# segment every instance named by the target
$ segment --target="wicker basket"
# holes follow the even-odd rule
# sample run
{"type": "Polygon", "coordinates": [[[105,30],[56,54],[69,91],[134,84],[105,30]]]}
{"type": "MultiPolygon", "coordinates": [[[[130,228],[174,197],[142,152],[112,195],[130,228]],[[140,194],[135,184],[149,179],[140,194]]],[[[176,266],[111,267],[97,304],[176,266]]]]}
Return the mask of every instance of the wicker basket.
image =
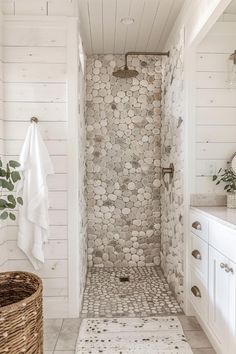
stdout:
{"type": "Polygon", "coordinates": [[[7,272],[5,273],[0,273],[0,353],[18,354],[22,353],[33,354],[43,354],[43,327],[42,304],[42,280],[33,274],[24,272],[7,272]]]}

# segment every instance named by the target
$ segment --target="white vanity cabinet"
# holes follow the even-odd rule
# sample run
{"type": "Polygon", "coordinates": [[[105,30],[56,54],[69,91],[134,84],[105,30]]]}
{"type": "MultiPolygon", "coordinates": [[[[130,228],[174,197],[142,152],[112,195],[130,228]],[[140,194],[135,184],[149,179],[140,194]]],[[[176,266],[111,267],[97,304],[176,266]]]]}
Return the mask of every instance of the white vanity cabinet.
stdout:
{"type": "Polygon", "coordinates": [[[233,351],[229,348],[232,347],[235,335],[236,325],[235,318],[236,286],[235,278],[236,280],[236,266],[230,260],[211,246],[209,248],[209,325],[212,331],[219,341],[225,353],[236,353],[236,346],[233,351]]]}
{"type": "MultiPolygon", "coordinates": [[[[236,354],[236,225],[228,226],[210,214],[204,213],[201,209],[193,208],[190,214],[190,238],[191,242],[189,242],[190,272],[189,296],[192,305],[197,315],[207,331],[215,347],[218,354],[236,354]]],[[[235,212],[235,224],[236,222],[236,210],[235,212]]]]}

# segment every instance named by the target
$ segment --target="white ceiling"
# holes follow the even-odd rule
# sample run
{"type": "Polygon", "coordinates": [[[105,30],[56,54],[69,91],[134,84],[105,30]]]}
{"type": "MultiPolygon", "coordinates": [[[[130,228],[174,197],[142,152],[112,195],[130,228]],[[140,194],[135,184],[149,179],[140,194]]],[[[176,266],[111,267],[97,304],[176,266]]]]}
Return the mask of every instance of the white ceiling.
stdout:
{"type": "Polygon", "coordinates": [[[185,0],[79,0],[79,8],[82,37],[84,44],[85,50],[87,54],[98,54],[107,53],[120,54],[129,51],[161,51],[185,0]],[[121,18],[130,17],[134,18],[134,23],[128,26],[121,23],[121,18]]]}

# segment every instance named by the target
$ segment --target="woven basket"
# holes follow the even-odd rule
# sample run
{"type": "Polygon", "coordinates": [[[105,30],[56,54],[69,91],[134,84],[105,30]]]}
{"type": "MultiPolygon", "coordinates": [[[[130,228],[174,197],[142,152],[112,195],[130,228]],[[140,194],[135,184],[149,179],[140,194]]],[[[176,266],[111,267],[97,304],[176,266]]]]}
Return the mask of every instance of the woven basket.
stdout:
{"type": "Polygon", "coordinates": [[[42,304],[42,280],[33,274],[24,272],[7,272],[5,273],[0,273],[0,353],[17,354],[23,353],[32,354],[43,354],[43,327],[42,304]]]}

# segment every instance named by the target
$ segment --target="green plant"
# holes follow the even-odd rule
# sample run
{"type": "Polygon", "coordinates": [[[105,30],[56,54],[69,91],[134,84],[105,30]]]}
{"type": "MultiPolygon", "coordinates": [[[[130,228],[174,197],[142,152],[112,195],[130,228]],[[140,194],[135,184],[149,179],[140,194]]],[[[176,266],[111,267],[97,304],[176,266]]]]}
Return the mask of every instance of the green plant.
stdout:
{"type": "Polygon", "coordinates": [[[217,175],[213,175],[213,181],[217,181],[216,184],[217,185],[218,185],[222,182],[226,183],[225,187],[223,188],[228,192],[235,192],[236,190],[236,175],[232,169],[233,168],[228,168],[224,169],[220,168],[217,175]]]}
{"type": "Polygon", "coordinates": [[[0,219],[5,221],[8,217],[12,220],[15,220],[16,218],[15,214],[12,211],[16,208],[17,204],[23,205],[23,201],[21,197],[15,198],[12,193],[5,195],[5,190],[12,192],[14,189],[15,185],[21,178],[20,173],[16,170],[20,165],[17,161],[11,160],[4,166],[0,159],[0,189],[1,193],[0,202],[0,219]]]}

